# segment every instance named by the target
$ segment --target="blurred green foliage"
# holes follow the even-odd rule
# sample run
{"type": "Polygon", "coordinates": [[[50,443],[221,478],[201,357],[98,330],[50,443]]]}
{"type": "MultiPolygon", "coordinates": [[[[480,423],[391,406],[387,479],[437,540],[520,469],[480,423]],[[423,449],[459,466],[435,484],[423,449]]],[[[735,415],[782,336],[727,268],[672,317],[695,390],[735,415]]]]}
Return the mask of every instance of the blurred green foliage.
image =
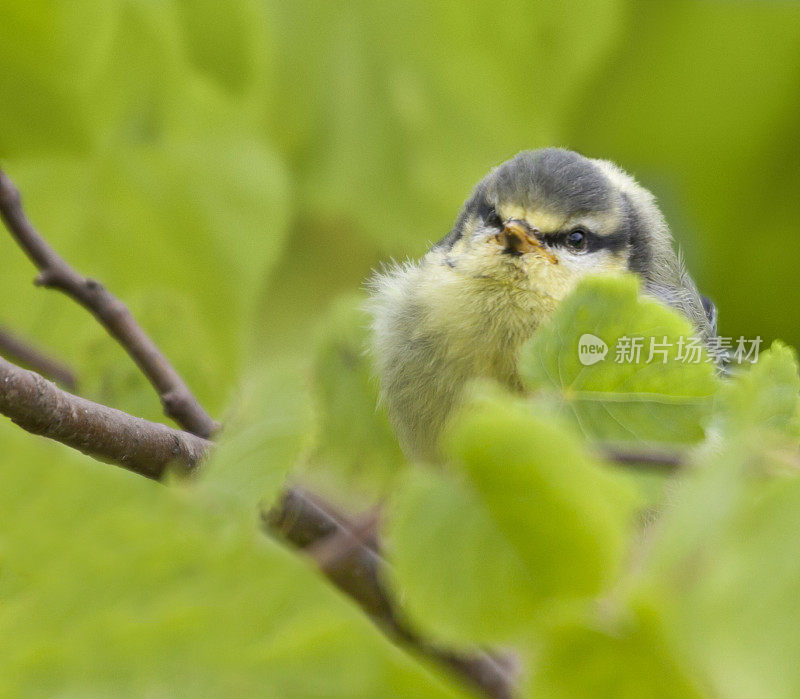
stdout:
{"type": "Polygon", "coordinates": [[[3,438],[5,448],[13,450],[18,468],[3,467],[3,486],[0,493],[0,690],[4,696],[105,695],[148,696],[300,696],[451,695],[455,692],[390,644],[361,612],[325,583],[308,564],[254,530],[252,520],[241,521],[178,488],[167,489],[138,477],[41,446],[19,431],[3,438]]]}
{"type": "MultiPolygon", "coordinates": [[[[418,256],[449,229],[464,198],[489,168],[523,149],[557,144],[616,161],[657,194],[700,288],[720,306],[720,334],[800,342],[800,197],[800,4],[782,0],[692,0],[531,3],[208,0],[33,0],[0,5],[0,162],[21,189],[31,217],[62,255],[122,297],[226,430],[216,455],[199,484],[162,488],[22,433],[0,420],[0,694],[230,694],[377,696],[458,693],[447,677],[392,648],[356,608],[295,557],[255,532],[255,503],[275,496],[290,471],[352,506],[386,498],[391,581],[412,621],[433,637],[459,645],[490,643],[517,649],[525,691],[547,696],[795,695],[800,692],[797,527],[798,376],[794,352],[779,343],[754,367],[721,386],[706,364],[632,374],[605,363],[578,373],[570,347],[578,319],[609,339],[625,332],[680,336],[685,322],[651,303],[638,301],[628,281],[594,281],[571,299],[529,347],[522,364],[528,385],[544,394],[528,402],[485,390],[453,428],[447,471],[405,465],[380,408],[363,345],[368,321],[359,309],[359,285],[387,257],[418,256]],[[654,500],[640,477],[614,472],[586,452],[587,438],[688,440],[703,467],[658,484],[654,500]],[[654,525],[634,512],[655,500],[664,512],[654,525]],[[606,400],[612,389],[629,399],[625,406],[606,400]]],[[[59,295],[32,288],[33,268],[7,235],[0,235],[0,323],[46,347],[77,369],[82,395],[160,421],[158,400],[132,363],[86,313],[59,295]]]]}

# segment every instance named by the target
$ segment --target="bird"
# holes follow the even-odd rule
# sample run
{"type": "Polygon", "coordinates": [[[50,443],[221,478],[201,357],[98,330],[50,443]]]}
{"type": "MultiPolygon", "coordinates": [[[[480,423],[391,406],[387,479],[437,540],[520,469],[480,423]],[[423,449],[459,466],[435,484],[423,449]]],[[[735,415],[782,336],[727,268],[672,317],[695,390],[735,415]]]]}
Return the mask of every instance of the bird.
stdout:
{"type": "Polygon", "coordinates": [[[515,392],[523,390],[516,363],[520,348],[586,274],[631,272],[641,278],[641,292],[681,312],[692,324],[697,335],[707,341],[716,334],[716,308],[700,294],[674,244],[671,232],[653,194],[615,164],[558,147],[523,151],[491,170],[475,187],[450,230],[420,260],[388,264],[369,279],[372,351],[380,384],[380,396],[404,453],[409,459],[433,461],[440,457],[438,439],[448,420],[463,400],[465,386],[476,377],[496,380],[515,392]]]}

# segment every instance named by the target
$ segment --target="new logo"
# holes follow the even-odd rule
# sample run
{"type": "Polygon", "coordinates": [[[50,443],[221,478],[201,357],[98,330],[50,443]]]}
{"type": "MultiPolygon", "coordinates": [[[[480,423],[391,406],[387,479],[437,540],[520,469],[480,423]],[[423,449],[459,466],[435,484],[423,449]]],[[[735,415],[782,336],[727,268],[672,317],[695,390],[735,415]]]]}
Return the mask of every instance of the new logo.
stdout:
{"type": "Polygon", "coordinates": [[[578,353],[579,361],[585,366],[590,366],[604,360],[608,351],[608,345],[600,338],[592,334],[584,334],[579,338],[578,347],[578,353]]]}

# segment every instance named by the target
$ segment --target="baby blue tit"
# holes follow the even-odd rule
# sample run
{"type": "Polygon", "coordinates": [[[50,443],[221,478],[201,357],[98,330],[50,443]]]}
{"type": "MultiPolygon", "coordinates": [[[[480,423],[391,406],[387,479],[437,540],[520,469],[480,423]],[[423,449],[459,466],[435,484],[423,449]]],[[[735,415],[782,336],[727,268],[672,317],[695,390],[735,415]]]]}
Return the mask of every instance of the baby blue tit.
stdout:
{"type": "Polygon", "coordinates": [[[373,277],[371,284],[374,353],[381,384],[381,395],[403,449],[411,459],[436,459],[438,435],[461,399],[465,383],[476,377],[492,378],[515,390],[522,389],[516,365],[520,347],[587,273],[632,271],[641,277],[643,292],[680,311],[693,323],[699,336],[707,339],[715,334],[713,305],[701,296],[673,247],[672,236],[652,194],[614,164],[561,149],[551,148],[522,152],[491,171],[476,187],[451,229],[420,261],[393,266],[373,277]]]}

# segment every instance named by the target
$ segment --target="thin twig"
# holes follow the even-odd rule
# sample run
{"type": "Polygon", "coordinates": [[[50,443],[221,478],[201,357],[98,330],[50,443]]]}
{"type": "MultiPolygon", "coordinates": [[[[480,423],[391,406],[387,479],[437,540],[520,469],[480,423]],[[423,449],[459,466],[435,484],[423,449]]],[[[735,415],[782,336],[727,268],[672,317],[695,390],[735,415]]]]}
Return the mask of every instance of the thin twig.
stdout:
{"type": "Polygon", "coordinates": [[[10,360],[34,371],[51,380],[55,381],[69,391],[74,391],[77,384],[75,376],[72,371],[59,361],[47,356],[35,347],[6,330],[0,327],[0,354],[10,360]]]}
{"type": "Polygon", "coordinates": [[[369,515],[360,526],[317,496],[296,487],[286,491],[278,506],[261,513],[267,530],[306,552],[334,584],[356,601],[391,638],[411,651],[444,666],[491,698],[506,699],[513,696],[518,672],[513,658],[495,655],[479,650],[470,653],[453,651],[429,642],[413,631],[393,602],[382,581],[382,576],[389,567],[379,552],[378,541],[374,534],[374,515],[369,515]]]}
{"type": "Polygon", "coordinates": [[[174,463],[189,469],[194,468],[208,451],[212,443],[191,433],[178,431],[161,424],[148,421],[68,393],[35,373],[21,368],[0,357],[0,412],[26,431],[52,439],[105,462],[114,464],[151,478],[159,479],[168,465],[174,463]]]}
{"type": "Polygon", "coordinates": [[[677,448],[672,448],[662,445],[637,445],[602,443],[595,446],[605,459],[620,465],[639,468],[644,467],[656,470],[674,471],[686,465],[687,460],[685,452],[677,448]]]}
{"type": "Polygon", "coordinates": [[[97,281],[83,277],[68,265],[51,247],[37,231],[25,215],[19,193],[5,173],[0,168],[0,214],[11,234],[40,272],[35,281],[37,285],[60,290],[91,312],[106,329],[125,349],[158,392],[167,415],[188,431],[205,438],[211,437],[218,428],[217,424],[203,409],[176,371],[134,319],[126,306],[109,292],[97,281]]]}

